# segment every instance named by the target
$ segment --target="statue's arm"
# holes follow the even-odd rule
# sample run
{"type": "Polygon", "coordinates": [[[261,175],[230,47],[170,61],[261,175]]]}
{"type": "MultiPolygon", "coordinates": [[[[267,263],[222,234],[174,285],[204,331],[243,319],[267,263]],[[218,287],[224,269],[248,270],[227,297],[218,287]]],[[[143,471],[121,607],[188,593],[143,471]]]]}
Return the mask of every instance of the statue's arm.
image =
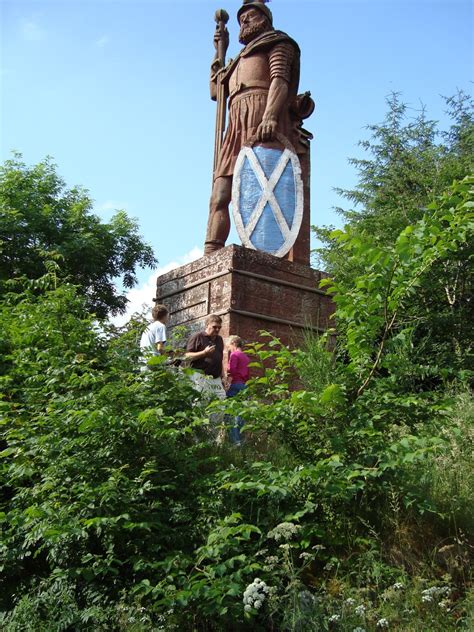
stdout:
{"type": "Polygon", "coordinates": [[[260,124],[257,130],[257,140],[264,141],[268,141],[273,139],[276,133],[280,116],[283,110],[288,105],[289,87],[291,78],[292,64],[295,53],[294,47],[290,43],[284,42],[275,46],[269,53],[270,79],[270,84],[265,111],[260,124]]]}
{"type": "Polygon", "coordinates": [[[289,85],[285,78],[275,77],[271,82],[268,95],[266,108],[263,116],[263,120],[273,120],[278,121],[280,113],[282,112],[283,108],[287,102],[289,90],[289,85]]]}

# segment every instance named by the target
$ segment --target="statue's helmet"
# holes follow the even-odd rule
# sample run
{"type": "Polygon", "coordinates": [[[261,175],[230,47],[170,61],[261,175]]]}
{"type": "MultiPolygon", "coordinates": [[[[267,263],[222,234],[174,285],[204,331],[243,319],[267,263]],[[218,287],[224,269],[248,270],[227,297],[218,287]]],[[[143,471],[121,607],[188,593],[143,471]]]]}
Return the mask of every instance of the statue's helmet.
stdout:
{"type": "Polygon", "coordinates": [[[243,12],[249,8],[253,7],[257,9],[263,13],[267,17],[269,21],[271,26],[273,26],[273,18],[272,14],[270,10],[265,4],[270,0],[243,0],[243,4],[241,8],[237,11],[237,18],[240,23],[240,17],[243,12]]]}

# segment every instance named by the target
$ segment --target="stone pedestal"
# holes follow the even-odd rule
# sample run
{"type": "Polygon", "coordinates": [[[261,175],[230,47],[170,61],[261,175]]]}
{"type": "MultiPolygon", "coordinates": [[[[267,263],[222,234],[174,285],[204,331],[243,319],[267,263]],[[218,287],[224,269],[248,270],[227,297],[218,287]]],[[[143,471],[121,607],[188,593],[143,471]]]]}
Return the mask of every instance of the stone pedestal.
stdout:
{"type": "Polygon", "coordinates": [[[235,245],[230,245],[214,253],[158,277],[156,301],[165,304],[170,312],[169,331],[178,325],[187,327],[187,334],[203,329],[206,316],[211,313],[220,315],[223,320],[222,337],[237,333],[247,343],[259,340],[258,330],[268,330],[289,346],[297,346],[306,328],[322,332],[334,323],[328,319],[335,309],[330,297],[317,287],[324,274],[309,267],[258,251],[235,245]]]}

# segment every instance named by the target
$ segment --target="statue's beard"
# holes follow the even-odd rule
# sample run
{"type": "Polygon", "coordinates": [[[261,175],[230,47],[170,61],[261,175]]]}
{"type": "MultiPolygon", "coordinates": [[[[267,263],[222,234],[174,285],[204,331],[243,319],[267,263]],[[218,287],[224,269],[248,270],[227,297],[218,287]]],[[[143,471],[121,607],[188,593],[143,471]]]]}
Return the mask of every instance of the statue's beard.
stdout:
{"type": "Polygon", "coordinates": [[[239,43],[246,45],[269,28],[265,19],[264,19],[259,23],[251,25],[242,24],[239,35],[239,43]]]}

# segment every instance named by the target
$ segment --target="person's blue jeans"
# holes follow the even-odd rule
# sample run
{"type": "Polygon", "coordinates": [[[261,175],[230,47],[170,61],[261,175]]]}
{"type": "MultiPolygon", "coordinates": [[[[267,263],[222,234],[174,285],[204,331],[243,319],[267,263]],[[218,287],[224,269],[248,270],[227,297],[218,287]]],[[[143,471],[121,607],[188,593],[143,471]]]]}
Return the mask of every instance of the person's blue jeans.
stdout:
{"type": "MultiPolygon", "coordinates": [[[[230,439],[232,443],[236,444],[240,444],[242,441],[242,439],[240,431],[244,424],[243,420],[239,415],[233,419],[233,425],[230,430],[230,439]]],[[[232,383],[229,388],[227,392],[227,397],[231,397],[235,396],[247,387],[244,383],[232,383]]]]}

